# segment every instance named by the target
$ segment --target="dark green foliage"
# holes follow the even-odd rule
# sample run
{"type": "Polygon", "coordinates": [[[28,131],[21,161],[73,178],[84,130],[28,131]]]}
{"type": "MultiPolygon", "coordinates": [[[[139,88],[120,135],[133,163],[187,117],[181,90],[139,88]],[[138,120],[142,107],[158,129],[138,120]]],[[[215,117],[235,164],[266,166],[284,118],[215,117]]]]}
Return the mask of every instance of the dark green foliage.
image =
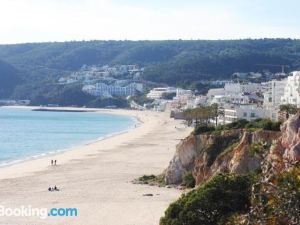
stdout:
{"type": "Polygon", "coordinates": [[[91,101],[86,104],[87,107],[104,108],[102,107],[115,108],[125,108],[129,107],[127,100],[122,98],[98,98],[96,99],[91,101]]]}
{"type": "Polygon", "coordinates": [[[263,119],[259,118],[251,122],[243,119],[235,121],[235,122],[228,124],[216,127],[216,129],[217,131],[235,129],[260,129],[274,131],[280,131],[280,128],[281,122],[274,122],[269,119],[263,119]]]}
{"type": "Polygon", "coordinates": [[[290,115],[296,114],[298,110],[296,106],[291,104],[287,104],[283,105],[280,105],[280,112],[282,112],[286,114],[286,119],[288,119],[290,115]]]}
{"type": "Polygon", "coordinates": [[[245,127],[246,128],[260,128],[264,130],[279,131],[280,131],[280,128],[281,122],[274,122],[269,119],[255,119],[257,120],[248,123],[245,127]]]}
{"type": "Polygon", "coordinates": [[[0,61],[0,99],[9,97],[12,93],[16,85],[22,83],[22,80],[20,76],[19,71],[12,66],[2,61],[0,61]]]}
{"type": "Polygon", "coordinates": [[[195,186],[196,181],[195,180],[191,171],[187,172],[186,172],[183,177],[182,185],[188,188],[194,188],[195,186]]]}
{"type": "Polygon", "coordinates": [[[216,128],[210,125],[204,124],[200,123],[202,124],[197,124],[195,128],[194,129],[193,134],[196,135],[202,134],[208,132],[214,131],[215,129],[216,128]]]}
{"type": "Polygon", "coordinates": [[[238,120],[234,122],[224,125],[220,126],[217,127],[216,130],[223,130],[238,129],[242,129],[246,127],[246,125],[250,122],[244,119],[239,119],[241,120],[238,120]]]}
{"type": "MultiPolygon", "coordinates": [[[[0,59],[4,60],[19,70],[22,77],[27,85],[35,86],[40,85],[54,84],[60,76],[65,75],[80,68],[84,65],[91,65],[95,64],[99,65],[132,64],[138,64],[145,67],[144,79],[172,85],[187,85],[202,92],[206,91],[209,86],[204,86],[198,81],[203,80],[227,79],[231,77],[232,73],[239,72],[260,71],[266,69],[272,70],[278,72],[280,68],[266,66],[262,67],[256,64],[289,64],[291,71],[300,68],[300,41],[288,39],[269,39],[251,40],[247,40],[209,41],[119,41],[84,41],[80,42],[21,44],[15,45],[0,45],[0,59]]],[[[27,93],[22,92],[24,88],[19,88],[14,93],[22,98],[26,97],[27,93]]],[[[19,79],[12,79],[11,89],[19,83],[19,79]]],[[[12,73],[8,73],[9,77],[13,78],[12,73]]]]}
{"type": "Polygon", "coordinates": [[[229,217],[235,213],[239,212],[241,213],[247,211],[250,205],[252,177],[249,175],[231,175],[227,174],[225,175],[218,175],[205,184],[183,196],[178,200],[170,205],[166,211],[164,217],[161,218],[160,225],[213,225],[224,224],[229,217]]]}
{"type": "Polygon", "coordinates": [[[141,177],[133,181],[135,183],[139,184],[156,185],[161,187],[166,185],[165,181],[164,180],[164,175],[162,174],[160,175],[156,175],[158,176],[152,175],[144,175],[141,177]]]}
{"type": "Polygon", "coordinates": [[[214,139],[212,143],[208,147],[207,145],[206,151],[208,152],[207,157],[207,166],[210,167],[214,162],[219,155],[226,150],[227,150],[227,148],[235,143],[239,140],[239,135],[235,134],[230,135],[225,136],[219,135],[214,135],[214,139]]]}
{"type": "Polygon", "coordinates": [[[151,103],[155,100],[147,98],[145,93],[138,93],[137,95],[133,96],[131,96],[129,100],[133,101],[138,104],[142,106],[145,104],[151,103]]]}
{"type": "Polygon", "coordinates": [[[188,109],[183,112],[184,116],[184,118],[190,126],[194,121],[196,124],[210,124],[212,118],[213,119],[215,120],[215,125],[217,125],[217,117],[223,113],[219,108],[217,104],[213,104],[210,106],[201,106],[197,108],[192,109],[188,109]]]}

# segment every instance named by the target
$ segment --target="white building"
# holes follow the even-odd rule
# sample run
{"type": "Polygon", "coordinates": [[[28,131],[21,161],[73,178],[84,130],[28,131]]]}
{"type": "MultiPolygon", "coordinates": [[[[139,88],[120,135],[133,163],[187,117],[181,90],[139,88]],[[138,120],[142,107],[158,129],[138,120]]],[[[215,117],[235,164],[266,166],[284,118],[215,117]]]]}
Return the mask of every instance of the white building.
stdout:
{"type": "Polygon", "coordinates": [[[261,93],[263,89],[263,85],[258,83],[251,83],[245,84],[229,82],[225,84],[224,88],[212,89],[209,90],[207,96],[210,105],[211,104],[216,103],[220,106],[224,106],[226,104],[248,104],[252,102],[261,102],[263,98],[258,96],[257,93],[261,93]]]}
{"type": "Polygon", "coordinates": [[[285,87],[283,96],[281,98],[281,104],[291,104],[296,105],[299,109],[300,105],[300,71],[296,71],[291,73],[291,76],[288,76],[287,79],[286,85],[285,87]]]}
{"type": "Polygon", "coordinates": [[[287,79],[282,79],[284,80],[273,80],[268,82],[268,87],[266,91],[264,93],[264,99],[263,106],[269,114],[269,118],[276,121],[278,119],[278,115],[279,107],[281,103],[281,97],[285,95],[284,94],[285,87],[287,83],[287,79]]]}
{"type": "Polygon", "coordinates": [[[82,89],[82,91],[91,95],[96,96],[108,97],[115,96],[128,96],[136,94],[137,89],[139,92],[142,88],[142,84],[139,84],[133,83],[125,87],[123,87],[115,85],[107,85],[103,83],[97,83],[94,85],[85,85],[82,89]]]}
{"type": "Polygon", "coordinates": [[[237,83],[226,83],[224,87],[226,96],[227,95],[232,94],[248,93],[252,93],[259,92],[261,91],[261,84],[259,83],[249,83],[245,84],[237,83]]]}
{"type": "Polygon", "coordinates": [[[226,124],[231,123],[238,120],[239,119],[244,119],[250,121],[252,121],[259,118],[267,118],[266,112],[263,108],[253,104],[248,104],[250,105],[241,105],[229,106],[224,108],[224,116],[218,120],[222,124],[226,124]]]}
{"type": "Polygon", "coordinates": [[[177,89],[172,87],[158,87],[160,88],[155,88],[150,91],[147,95],[147,98],[154,99],[161,99],[165,94],[176,93],[177,89]]]}
{"type": "Polygon", "coordinates": [[[225,89],[223,88],[211,88],[213,89],[209,89],[207,95],[206,95],[209,100],[210,100],[216,96],[225,95],[225,89]]]}

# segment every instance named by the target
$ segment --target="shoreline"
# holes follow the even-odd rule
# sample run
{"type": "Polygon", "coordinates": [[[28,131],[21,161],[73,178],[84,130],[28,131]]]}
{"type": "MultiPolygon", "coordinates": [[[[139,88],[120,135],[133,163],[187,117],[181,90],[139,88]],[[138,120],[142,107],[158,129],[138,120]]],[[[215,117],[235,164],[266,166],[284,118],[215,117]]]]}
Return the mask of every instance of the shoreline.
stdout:
{"type": "Polygon", "coordinates": [[[100,109],[99,112],[128,115],[135,117],[144,122],[139,126],[124,133],[61,153],[55,157],[49,156],[24,162],[6,167],[0,168],[0,205],[7,207],[16,207],[22,205],[29,205],[39,208],[66,207],[76,207],[79,213],[79,217],[58,217],[42,220],[36,217],[0,217],[0,224],[55,224],[59,225],[72,224],[97,225],[153,225],[158,224],[161,217],[169,204],[178,198],[182,192],[176,189],[161,188],[152,186],[133,184],[133,180],[143,175],[160,174],[168,165],[175,151],[175,147],[181,138],[185,137],[191,132],[191,128],[187,128],[178,121],[171,119],[168,113],[145,111],[100,109]],[[47,190],[49,186],[56,185],[61,191],[52,193],[47,190]],[[57,166],[50,166],[50,159],[57,159],[57,166]],[[149,193],[153,193],[153,197],[144,197],[149,193]]]}
{"type": "MultiPolygon", "coordinates": [[[[96,139],[90,140],[80,144],[75,144],[74,146],[51,151],[32,156],[22,159],[17,159],[12,161],[5,165],[5,164],[0,162],[0,180],[4,179],[8,179],[12,177],[2,176],[2,170],[22,164],[28,163],[32,163],[37,160],[43,160],[47,159],[51,162],[51,158],[55,157],[59,157],[59,156],[69,152],[75,151],[79,151],[91,145],[98,144],[98,143],[107,139],[118,137],[118,136],[129,132],[132,130],[137,128],[143,124],[143,121],[136,115],[132,115],[131,112],[135,112],[135,110],[117,109],[105,109],[89,108],[85,108],[84,112],[88,112],[105,114],[122,115],[130,117],[135,120],[134,124],[125,130],[107,135],[103,137],[99,137],[96,139]]],[[[52,108],[55,109],[50,112],[65,112],[75,110],[74,112],[78,112],[76,110],[81,108],[75,107],[51,107],[29,106],[3,106],[1,107],[6,108],[32,110],[43,108],[44,109],[52,108]]],[[[28,171],[31,172],[37,172],[35,171],[28,171]]],[[[20,176],[24,176],[21,173],[20,176]]],[[[84,111],[79,111],[82,112],[84,111]]]]}
{"type": "Polygon", "coordinates": [[[57,112],[69,112],[80,113],[87,112],[105,114],[124,115],[130,117],[133,121],[133,125],[124,130],[108,134],[102,137],[98,137],[95,139],[87,140],[77,144],[72,145],[72,146],[54,150],[55,149],[35,155],[29,156],[25,158],[16,159],[5,162],[0,162],[0,170],[3,168],[13,166],[18,164],[40,159],[47,157],[55,157],[66,152],[75,150],[79,148],[83,148],[86,146],[97,143],[97,142],[120,135],[124,133],[130,132],[130,130],[134,129],[141,125],[142,121],[138,118],[134,116],[120,113],[110,112],[102,112],[103,109],[87,108],[83,110],[78,110],[82,108],[72,107],[48,107],[26,106],[1,106],[4,108],[32,110],[32,111],[57,112]]]}

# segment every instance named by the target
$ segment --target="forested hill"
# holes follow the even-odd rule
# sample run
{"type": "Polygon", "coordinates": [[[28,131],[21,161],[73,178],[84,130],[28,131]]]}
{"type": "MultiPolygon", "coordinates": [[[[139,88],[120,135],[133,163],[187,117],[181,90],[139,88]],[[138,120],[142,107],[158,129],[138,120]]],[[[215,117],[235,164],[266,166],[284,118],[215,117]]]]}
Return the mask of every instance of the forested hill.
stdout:
{"type": "Polygon", "coordinates": [[[229,78],[233,72],[240,72],[259,71],[265,69],[275,70],[279,72],[281,68],[259,66],[256,64],[285,64],[289,65],[291,70],[300,68],[300,40],[282,39],[268,39],[252,40],[207,41],[202,40],[188,41],[179,40],[177,41],[95,41],[39,43],[10,45],[0,45],[0,60],[5,61],[21,71],[27,86],[35,84],[40,85],[44,83],[48,84],[55,81],[58,77],[70,72],[78,69],[84,64],[89,65],[96,64],[100,65],[131,64],[138,64],[145,67],[145,71],[144,78],[151,81],[161,82],[173,85],[185,82],[192,82],[203,79],[229,78]]]}
{"type": "Polygon", "coordinates": [[[0,95],[2,98],[6,98],[10,96],[16,86],[17,85],[22,83],[22,80],[18,71],[12,66],[0,60],[0,95]]]}

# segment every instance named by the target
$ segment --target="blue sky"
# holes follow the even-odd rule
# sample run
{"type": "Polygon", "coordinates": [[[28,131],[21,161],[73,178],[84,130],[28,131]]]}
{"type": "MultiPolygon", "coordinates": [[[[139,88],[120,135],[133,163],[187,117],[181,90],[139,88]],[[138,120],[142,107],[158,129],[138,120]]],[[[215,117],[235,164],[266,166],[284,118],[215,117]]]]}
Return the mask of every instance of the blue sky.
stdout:
{"type": "Polygon", "coordinates": [[[151,40],[174,39],[231,39],[254,38],[300,38],[300,1],[294,0],[206,0],[172,0],[56,0],[0,0],[0,43],[12,43],[81,40],[92,40],[96,39],[107,40],[151,40]]]}

